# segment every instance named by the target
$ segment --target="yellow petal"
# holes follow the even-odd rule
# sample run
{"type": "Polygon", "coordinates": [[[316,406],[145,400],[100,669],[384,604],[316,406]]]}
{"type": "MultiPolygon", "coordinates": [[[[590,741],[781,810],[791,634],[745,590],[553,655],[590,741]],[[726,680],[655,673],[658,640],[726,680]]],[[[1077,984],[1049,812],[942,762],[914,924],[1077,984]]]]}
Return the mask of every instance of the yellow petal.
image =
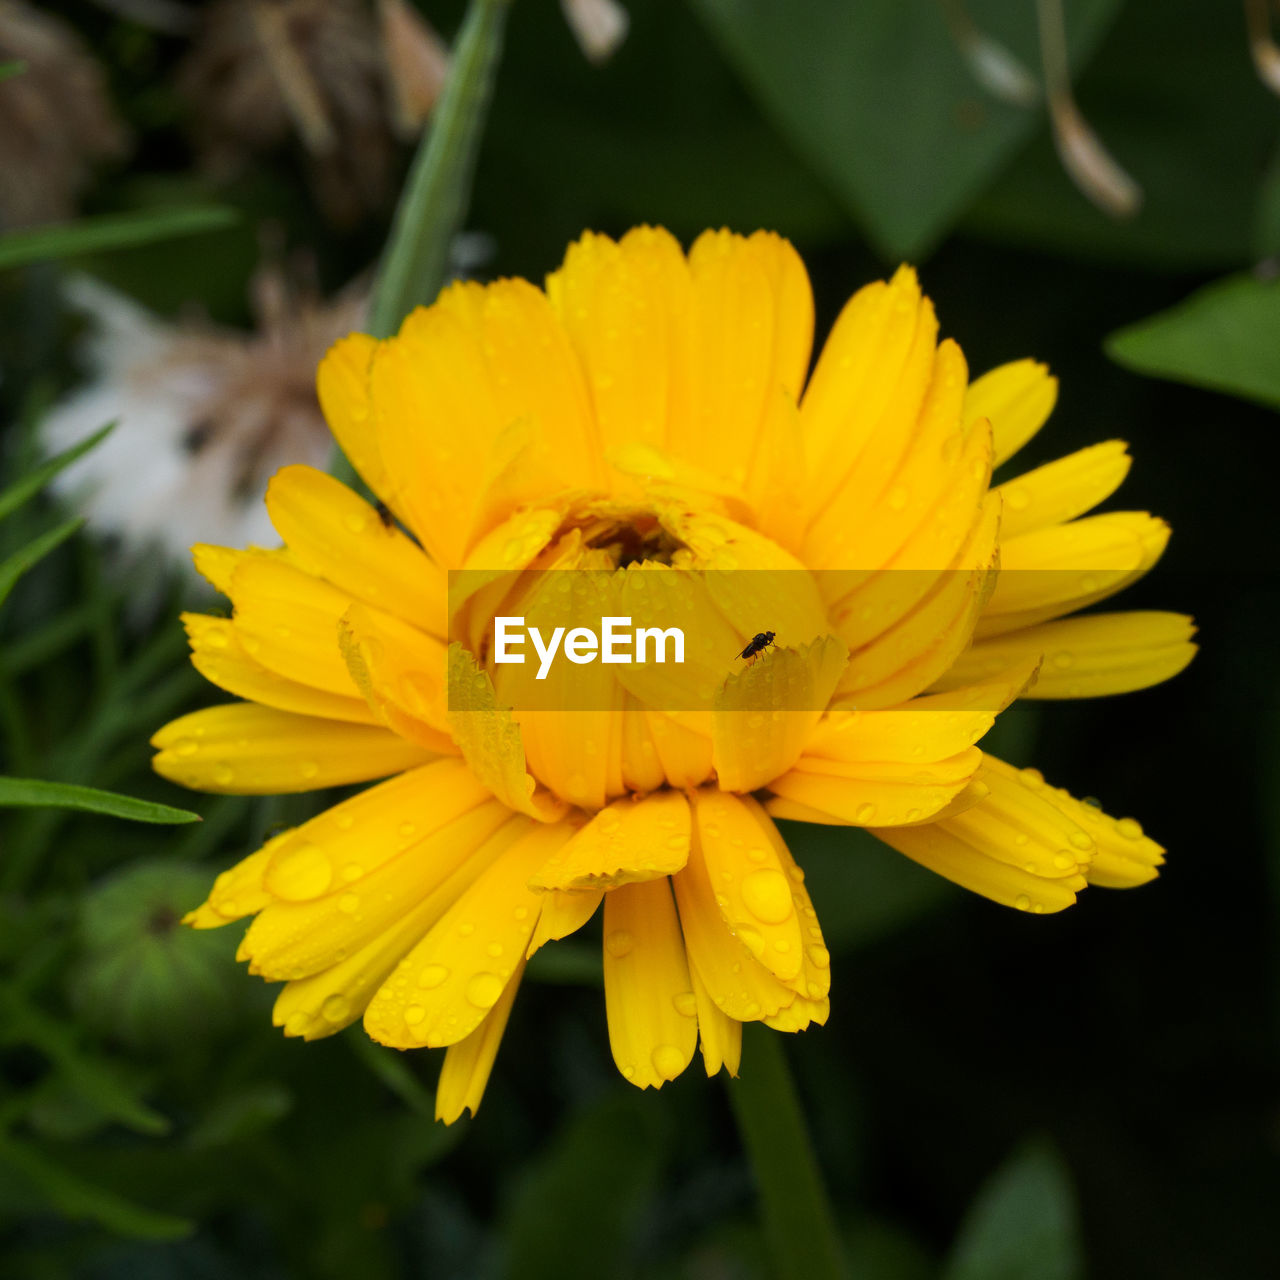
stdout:
{"type": "Polygon", "coordinates": [[[638,800],[624,797],[598,813],[535,873],[530,882],[533,888],[548,890],[592,890],[663,878],[680,870],[688,860],[691,824],[688,801],[680,791],[659,791],[638,800]]]}
{"type": "Polygon", "coordinates": [[[516,824],[522,832],[477,878],[406,958],[393,980],[381,986],[365,1012],[364,1026],[374,1040],[400,1048],[453,1045],[469,1036],[496,1003],[517,967],[523,962],[541,908],[541,895],[528,888],[528,879],[557,846],[570,837],[574,829],[570,824],[536,824],[522,818],[516,824]]]}
{"type": "Polygon", "coordinates": [[[560,269],[547,278],[548,299],[573,343],[585,371],[604,451],[634,441],[666,449],[675,423],[686,422],[693,374],[690,345],[691,284],[687,262],[676,239],[660,228],[643,227],[630,231],[619,243],[589,231],[570,247],[560,269]]]}
{"type": "Polygon", "coordinates": [[[1089,884],[1110,888],[1134,887],[1156,878],[1164,861],[1164,848],[1144,834],[1141,825],[1131,817],[1113,819],[1097,805],[1077,800],[1064,789],[1046,786],[1046,794],[1063,813],[1087,832],[1095,842],[1094,857],[1086,873],[1089,884]]]}
{"type": "Polygon", "coordinates": [[[733,1077],[737,1077],[741,1059],[742,1023],[729,1017],[713,1003],[695,969],[690,967],[690,976],[696,1004],[700,1045],[707,1077],[713,1076],[723,1068],[733,1077]]]}
{"type": "Polygon", "coordinates": [[[826,635],[798,648],[768,650],[754,664],[729,677],[718,694],[713,719],[713,761],[720,787],[728,791],[753,792],[788,770],[799,759],[848,663],[848,650],[840,639],[826,635]]]}
{"type": "Polygon", "coordinates": [[[396,614],[440,639],[447,635],[447,582],[444,574],[395,524],[381,519],[375,509],[341,482],[310,467],[295,465],[276,472],[267,489],[266,505],[273,524],[288,546],[292,559],[301,568],[332,583],[355,599],[396,614]]]}
{"type": "Polygon", "coordinates": [[[317,392],[325,418],[342,451],[372,491],[385,501],[400,519],[405,520],[405,513],[396,500],[394,488],[380,449],[371,411],[370,370],[379,343],[368,334],[354,333],[335,344],[320,363],[317,374],[317,392]]]}
{"type": "Polygon", "coordinates": [[[569,936],[587,923],[598,908],[604,895],[603,890],[589,891],[548,891],[543,894],[542,907],[527,953],[529,958],[546,943],[569,936]]]}
{"type": "Polygon", "coordinates": [[[274,851],[263,884],[275,897],[289,901],[307,901],[330,893],[349,891],[385,862],[490,800],[491,796],[462,762],[449,758],[416,768],[362,791],[272,841],[274,851]]]}
{"type": "Polygon", "coordinates": [[[279,836],[217,877],[205,902],[185,916],[183,922],[195,928],[214,928],[259,911],[271,901],[271,896],[263,886],[263,876],[273,851],[283,836],[279,836]]]}
{"type": "Polygon", "coordinates": [[[1035,435],[1051,413],[1056,401],[1058,384],[1046,366],[1029,359],[1022,359],[998,367],[979,378],[970,386],[965,403],[966,421],[984,418],[990,421],[993,434],[996,466],[1003,463],[1035,435]]]}
{"type": "Polygon", "coordinates": [[[272,794],[315,790],[379,778],[427,762],[433,755],[382,728],[304,716],[250,703],[234,703],[193,712],[167,724],[151,740],[159,752],[152,765],[164,777],[193,789],[231,794],[272,794]]]}
{"type": "Polygon", "coordinates": [[[822,351],[800,406],[812,486],[805,509],[816,516],[843,491],[851,491],[862,454],[874,438],[907,436],[914,427],[931,377],[937,326],[931,302],[922,296],[915,272],[904,265],[888,283],[878,282],[862,289],[845,305],[822,351]]]}
{"type": "Polygon", "coordinates": [[[1127,474],[1131,463],[1125,442],[1113,440],[1089,447],[1028,472],[997,487],[1003,506],[1001,537],[1006,540],[1024,533],[1069,521],[1090,510],[1115,492],[1127,474]]]}
{"type": "Polygon", "coordinates": [[[353,681],[385,724],[399,735],[429,750],[444,752],[454,749],[448,734],[447,698],[445,685],[446,649],[440,641],[391,615],[366,605],[354,604],[340,622],[339,644],[353,681]]]}
{"type": "Polygon", "coordinates": [[[394,933],[401,957],[521,833],[520,825],[498,801],[489,801],[458,816],[405,848],[402,840],[392,846],[393,856],[381,861],[362,880],[349,886],[339,885],[316,899],[292,902],[277,899],[259,913],[242,942],[239,958],[251,961],[251,971],[273,981],[308,978],[342,962],[379,940],[390,946],[394,933]]]}
{"type": "Polygon", "coordinates": [[[230,548],[209,544],[195,544],[192,548],[193,561],[197,571],[223,595],[230,596],[232,576],[236,568],[246,560],[263,559],[289,564],[292,560],[287,550],[283,548],[270,550],[253,547],[245,549],[230,548]]]}
{"type": "Polygon", "coordinates": [[[998,527],[998,504],[991,499],[981,506],[969,540],[952,568],[936,576],[936,585],[913,611],[866,646],[853,652],[835,700],[838,705],[866,709],[899,705],[929,687],[945,673],[968,646],[987,598],[996,557],[996,538],[998,527]]]}
{"type": "Polygon", "coordinates": [[[682,1073],[691,1060],[697,1044],[697,1010],[678,919],[668,880],[664,878],[625,885],[606,893],[604,921],[604,983],[610,1043],[615,1062],[625,1078],[639,1088],[658,1087],[682,1073]]]}
{"type": "Polygon", "coordinates": [[[979,639],[1038,624],[1088,606],[1121,590],[1150,569],[1162,554],[1171,532],[1165,522],[1142,512],[1115,512],[1089,517],[1002,540],[1000,575],[975,632],[979,639]]]}
{"type": "Polygon", "coordinates": [[[474,773],[494,794],[512,809],[545,822],[556,822],[564,813],[566,806],[537,785],[527,770],[520,729],[508,708],[498,707],[491,680],[477,666],[471,654],[455,643],[449,649],[449,724],[453,739],[474,773]]]}
{"type": "Polygon", "coordinates": [[[1022,696],[1037,699],[1093,697],[1129,692],[1155,685],[1183,671],[1198,650],[1191,638],[1195,632],[1193,620],[1183,615],[1154,611],[1095,614],[1046,623],[979,642],[959,658],[945,678],[946,682],[971,680],[990,670],[1019,661],[1043,659],[1038,679],[1022,696]]]}
{"type": "Polygon", "coordinates": [[[782,982],[796,988],[803,964],[804,937],[794,898],[789,859],[785,863],[769,836],[773,822],[757,807],[749,807],[741,797],[706,787],[693,793],[701,850],[723,922],[738,940],[770,972],[782,982]]]}
{"type": "Polygon", "coordinates": [[[523,975],[524,965],[522,961],[507,984],[497,1002],[477,1028],[464,1039],[448,1047],[437,1086],[436,1103],[436,1119],[450,1125],[459,1118],[464,1109],[476,1115],[523,975]]]}
{"type": "Polygon", "coordinates": [[[921,825],[876,829],[873,833],[892,847],[959,884],[1003,904],[1038,913],[1059,911],[1072,904],[1086,882],[1084,873],[1096,847],[1090,834],[1042,794],[1043,783],[1033,771],[1017,771],[988,756],[974,785],[985,784],[986,791],[977,802],[955,816],[921,825]]]}
{"type": "MultiPolygon", "coordinates": [[[[890,563],[916,530],[937,524],[938,510],[957,498],[961,498],[961,538],[988,480],[985,429],[976,423],[968,432],[962,431],[962,410],[968,370],[958,344],[948,338],[932,354],[932,366],[923,398],[907,397],[912,408],[889,430],[877,431],[865,445],[846,486],[812,522],[806,542],[806,562],[822,567],[876,568],[890,563]],[[971,439],[984,442],[976,457],[983,464],[973,476],[974,460],[964,446],[971,439]]],[[[959,539],[949,552],[926,563],[925,567],[941,568],[949,562],[959,539]]]]}
{"type": "Polygon", "coordinates": [[[338,623],[352,602],[344,592],[278,558],[247,557],[233,568],[230,587],[236,631],[246,651],[256,661],[280,675],[348,698],[359,695],[338,648],[338,623]]]}
{"type": "Polygon", "coordinates": [[[761,492],[765,479],[754,466],[764,423],[779,390],[797,401],[809,359],[813,328],[813,305],[807,274],[792,245],[774,234],[759,232],[746,239],[723,230],[700,235],[689,252],[691,291],[692,404],[672,443],[673,450],[696,466],[721,472],[752,493],[761,492]]]}
{"type": "Polygon", "coordinates": [[[264,667],[249,656],[238,634],[236,625],[229,619],[185,612],[181,617],[189,639],[193,666],[210,682],[239,697],[268,706],[305,715],[369,724],[378,723],[367,702],[355,697],[347,697],[292,680],[264,667]]]}
{"type": "Polygon", "coordinates": [[[796,1000],[796,992],[771,974],[752,955],[744,943],[734,936],[724,921],[695,827],[688,865],[672,878],[691,969],[696,970],[714,1005],[728,1016],[740,1021],[758,1020],[776,1013],[796,1000]]]}
{"type": "Polygon", "coordinates": [[[469,547],[520,506],[564,488],[601,488],[605,472],[581,368],[543,293],[525,281],[505,280],[486,286],[468,283],[447,287],[433,306],[417,310],[407,318],[398,336],[376,349],[370,373],[373,409],[380,450],[409,525],[439,565],[460,567],[469,547]],[[503,507],[491,504],[488,489],[502,479],[503,507]]]}

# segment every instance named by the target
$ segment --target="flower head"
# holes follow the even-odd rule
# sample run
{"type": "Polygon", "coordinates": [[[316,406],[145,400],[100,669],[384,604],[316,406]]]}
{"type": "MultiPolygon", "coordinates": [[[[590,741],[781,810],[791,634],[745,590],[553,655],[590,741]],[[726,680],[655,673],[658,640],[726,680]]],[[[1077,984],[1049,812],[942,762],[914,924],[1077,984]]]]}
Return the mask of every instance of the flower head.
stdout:
{"type": "Polygon", "coordinates": [[[266,497],[282,550],[196,548],[197,565],[234,603],[231,619],[188,615],[194,662],[214,683],[246,700],[188,715],[157,734],[157,769],[185,785],[232,793],[294,791],[387,778],[267,845],[221,877],[191,923],[206,928],[254,914],[240,953],[265,979],[285,982],[275,1013],[288,1035],[326,1036],[360,1017],[374,1039],[396,1047],[448,1046],[437,1105],[447,1120],[478,1104],[528,956],[602,913],[606,1004],[613,1057],[633,1084],[661,1086],[701,1051],[707,1071],[737,1071],[744,1020],[796,1031],[829,1015],[830,963],[815,905],[772,817],[863,827],[952,880],[1024,911],[1059,911],[1089,882],[1123,887],[1154,877],[1163,852],[1130,820],[1116,821],[975,745],[1012,699],[1117,693],[1167,678],[1192,657],[1189,621],[1172,614],[1069,614],[1116,591],[1156,563],[1169,531],[1143,512],[1079,517],[1113,492],[1129,467],[1123,444],[1098,445],[992,489],[991,469],[1040,429],[1057,388],[1043,366],[1021,360],[972,381],[909,268],[851,298],[809,374],[813,319],[808,277],[791,246],[773,234],[706,233],[686,255],[666,232],[643,227],[622,238],[584,235],[542,289],[520,280],[452,286],[385,343],[354,334],[320,366],[320,401],[344,452],[396,520],[385,518],[336,480],[301,466],[279,472],[266,497]],[[555,599],[581,592],[583,608],[652,609],[688,623],[692,658],[685,666],[579,666],[538,702],[534,668],[496,662],[495,617],[554,614],[555,599]],[[749,667],[733,656],[774,630],[749,667]]]}

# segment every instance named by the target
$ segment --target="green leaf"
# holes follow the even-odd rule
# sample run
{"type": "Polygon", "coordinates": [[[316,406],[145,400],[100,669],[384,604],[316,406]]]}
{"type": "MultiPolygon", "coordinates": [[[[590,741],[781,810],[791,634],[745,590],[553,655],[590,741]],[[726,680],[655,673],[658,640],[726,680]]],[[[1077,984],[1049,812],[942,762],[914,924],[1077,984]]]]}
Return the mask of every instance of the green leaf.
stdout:
{"type": "Polygon", "coordinates": [[[41,261],[56,260],[89,253],[146,245],[158,241],[222,229],[239,221],[239,213],[229,206],[209,206],[97,215],[69,223],[12,232],[0,237],[0,269],[24,266],[41,261]]]}
{"type": "Polygon", "coordinates": [[[1017,1151],[983,1186],[965,1218],[942,1280],[1078,1280],[1084,1274],[1083,1257],[1073,1192],[1068,1172],[1056,1151],[1046,1142],[1034,1142],[1017,1151]]]}
{"type": "Polygon", "coordinates": [[[498,1237],[505,1242],[506,1264],[501,1273],[507,1280],[537,1280],[554,1275],[557,1280],[598,1280],[606,1258],[610,1274],[625,1275],[633,1269],[625,1263],[644,1212],[657,1188],[661,1146],[657,1123],[659,1113],[642,1098],[614,1094],[581,1113],[558,1135],[530,1171],[510,1207],[498,1237]]]}
{"type": "Polygon", "coordinates": [[[99,444],[116,426],[113,421],[70,448],[55,456],[33,470],[0,493],[0,521],[6,518],[44,488],[53,477],[99,444]]]}
{"type": "Polygon", "coordinates": [[[1280,282],[1239,275],[1214,283],[1175,306],[1119,331],[1107,338],[1106,351],[1117,362],[1140,373],[1215,390],[1280,409],[1280,282]]]}
{"type": "Polygon", "coordinates": [[[147,1240],[166,1240],[184,1237],[194,1229],[194,1224],[183,1218],[139,1206],[107,1189],[88,1182],[64,1168],[35,1145],[10,1138],[0,1139],[0,1163],[21,1177],[35,1189],[62,1215],[73,1220],[89,1220],[119,1235],[147,1240]]]}
{"type": "MultiPolygon", "coordinates": [[[[881,251],[892,258],[919,258],[932,248],[1024,142],[1043,124],[1043,114],[1012,107],[983,94],[964,62],[938,0],[865,0],[838,5],[826,0],[691,0],[781,133],[840,197],[881,251]]],[[[975,24],[1031,66],[1038,64],[1034,6],[975,0],[969,7],[975,24]]],[[[1073,62],[1079,64],[1095,43],[1120,0],[1084,0],[1072,7],[1071,38],[1073,62]]]]}
{"type": "Polygon", "coordinates": [[[432,302],[443,283],[450,245],[465,217],[470,199],[474,170],[502,44],[503,31],[510,0],[471,0],[454,52],[447,84],[416,156],[396,212],[392,231],[374,289],[370,311],[371,332],[378,338],[392,335],[413,306],[432,302]]]}
{"type": "Polygon", "coordinates": [[[85,519],[78,517],[61,524],[34,539],[0,564],[0,605],[4,602],[22,576],[43,558],[50,554],[82,527],[85,519]]]}
{"type": "Polygon", "coordinates": [[[152,824],[180,824],[202,821],[199,814],[90,787],[42,780],[0,777],[0,807],[31,807],[75,809],[152,824]]]}
{"type": "Polygon", "coordinates": [[[53,1065],[68,1087],[99,1111],[103,1117],[143,1134],[158,1135],[166,1133],[170,1127],[168,1119],[148,1106],[124,1083],[110,1066],[81,1051],[71,1024],[54,1018],[10,992],[4,995],[2,1005],[5,1015],[2,1042],[26,1044],[39,1050],[53,1065]]]}

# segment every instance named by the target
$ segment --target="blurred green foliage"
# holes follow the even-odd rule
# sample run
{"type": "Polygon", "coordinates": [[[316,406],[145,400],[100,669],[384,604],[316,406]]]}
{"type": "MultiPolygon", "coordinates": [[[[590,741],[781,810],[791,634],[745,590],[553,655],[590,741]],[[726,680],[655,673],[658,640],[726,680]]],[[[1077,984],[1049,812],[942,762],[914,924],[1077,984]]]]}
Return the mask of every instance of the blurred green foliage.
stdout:
{"type": "MultiPolygon", "coordinates": [[[[1261,465],[1279,396],[1273,254],[1280,251],[1279,104],[1253,77],[1238,13],[1194,0],[1083,0],[1065,5],[1080,105],[1095,131],[1146,192],[1140,216],[1118,224],[1088,205],[1059,167],[1042,109],[998,103],[973,79],[936,1],[633,0],[629,39],[603,68],[583,59],[552,0],[514,5],[469,221],[496,244],[485,272],[541,276],[580,230],[662,221],[687,241],[707,226],[772,227],[796,241],[813,274],[821,332],[862,282],[910,255],[976,371],[1026,353],[1048,360],[1063,378],[1060,409],[1028,453],[1031,464],[1119,434],[1138,459],[1120,501],[1169,516],[1177,533],[1164,569],[1126,598],[1126,607],[1182,608],[1200,616],[1205,652],[1175,685],[1103,704],[1018,708],[991,749],[1142,821],[1171,851],[1162,880],[1131,895],[1093,891],[1064,916],[1031,920],[969,897],[858,833],[787,825],[834,953],[832,1022],[786,1043],[853,1273],[882,1280],[1121,1278],[1268,1280],[1279,1272],[1275,961],[1268,937],[1280,907],[1273,638],[1279,622],[1270,469],[1261,465]]],[[[176,926],[215,874],[321,800],[199,798],[202,824],[167,830],[64,809],[6,810],[0,848],[0,1272],[7,1277],[532,1277],[558,1275],[750,1280],[771,1275],[748,1168],[721,1085],[693,1069],[658,1095],[630,1091],[608,1060],[596,937],[543,951],[531,967],[479,1118],[446,1130],[431,1121],[435,1055],[396,1055],[351,1031],[314,1045],[285,1041],[270,1024],[271,993],[234,966],[238,927],[198,935],[176,926]]],[[[58,298],[63,259],[169,316],[193,302],[218,321],[243,324],[261,227],[308,255],[331,290],[369,268],[387,238],[387,215],[339,232],[319,217],[295,146],[221,181],[196,168],[191,113],[172,83],[186,41],[128,18],[125,5],[56,2],[99,56],[136,143],[131,158],[100,170],[75,223],[0,238],[2,479],[19,493],[0,525],[0,564],[14,586],[0,618],[0,772],[175,804],[193,803],[148,773],[146,737],[168,717],[216,698],[186,666],[176,612],[192,588],[162,580],[160,613],[132,621],[106,552],[45,498],[32,429],[51,399],[77,383],[76,327],[58,298]]],[[[1033,69],[1038,65],[1031,4],[970,0],[970,18],[1033,69]]],[[[450,35],[462,12],[455,1],[422,7],[450,35]]]]}

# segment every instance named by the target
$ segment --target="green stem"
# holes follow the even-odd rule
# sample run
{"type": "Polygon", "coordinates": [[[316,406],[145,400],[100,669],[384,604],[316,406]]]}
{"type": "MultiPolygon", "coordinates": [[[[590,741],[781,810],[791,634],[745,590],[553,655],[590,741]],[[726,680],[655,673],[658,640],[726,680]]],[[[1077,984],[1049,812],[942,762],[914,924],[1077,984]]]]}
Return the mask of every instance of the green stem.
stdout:
{"type": "Polygon", "coordinates": [[[782,1280],[844,1280],[847,1274],[840,1241],[782,1044],[783,1035],[754,1022],[744,1025],[744,1069],[741,1078],[728,1081],[729,1098],[753,1169],[761,1204],[765,1231],[773,1256],[774,1274],[782,1280]]]}
{"type": "Polygon", "coordinates": [[[475,164],[501,49],[504,24],[510,0],[472,0],[455,44],[451,69],[430,126],[418,150],[395,215],[391,234],[374,289],[369,324],[374,337],[385,338],[397,331],[403,318],[417,305],[432,302],[443,283],[450,245],[466,216],[475,164]]]}

